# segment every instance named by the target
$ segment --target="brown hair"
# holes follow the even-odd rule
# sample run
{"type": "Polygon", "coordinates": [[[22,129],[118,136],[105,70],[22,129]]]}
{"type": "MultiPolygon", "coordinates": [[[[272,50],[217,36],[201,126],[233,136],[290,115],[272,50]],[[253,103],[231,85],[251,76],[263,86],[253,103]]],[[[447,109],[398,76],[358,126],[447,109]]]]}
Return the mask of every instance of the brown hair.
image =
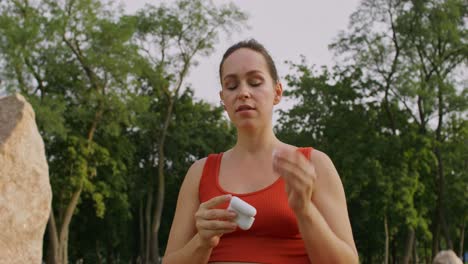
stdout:
{"type": "Polygon", "coordinates": [[[254,39],[248,39],[250,40],[241,41],[235,44],[228,48],[224,54],[220,63],[219,70],[219,75],[221,80],[222,76],[222,67],[224,62],[231,54],[237,50],[242,48],[246,48],[257,52],[261,54],[265,58],[268,68],[270,74],[272,78],[275,83],[279,81],[277,70],[274,62],[268,51],[266,50],[264,46],[254,39]]]}

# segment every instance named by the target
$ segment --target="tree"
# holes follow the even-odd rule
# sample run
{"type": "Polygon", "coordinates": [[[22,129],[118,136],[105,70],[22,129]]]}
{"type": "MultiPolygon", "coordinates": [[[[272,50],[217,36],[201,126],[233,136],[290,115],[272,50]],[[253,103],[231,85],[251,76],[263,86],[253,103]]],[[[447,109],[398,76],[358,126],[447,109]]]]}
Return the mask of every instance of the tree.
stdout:
{"type": "MultiPolygon", "coordinates": [[[[111,196],[106,198],[106,211],[102,218],[96,218],[94,214],[94,206],[91,199],[84,196],[77,215],[74,221],[81,224],[72,226],[70,238],[71,247],[70,258],[76,260],[82,259],[86,263],[104,263],[137,262],[142,260],[140,249],[140,239],[145,237],[140,231],[140,221],[144,219],[144,214],[140,202],[145,198],[147,185],[147,173],[153,169],[148,164],[147,144],[150,140],[146,135],[151,132],[146,130],[142,124],[149,121],[149,117],[156,115],[145,102],[144,96],[137,96],[126,105],[136,119],[131,122],[132,127],[122,126],[126,131],[117,139],[106,141],[115,146],[110,147],[112,154],[116,152],[125,154],[126,177],[122,183],[108,173],[100,173],[97,177],[111,185],[125,185],[120,191],[111,191],[111,196]],[[143,129],[133,129],[138,125],[143,129]]],[[[166,163],[167,161],[166,174],[172,176],[167,179],[165,207],[161,224],[160,238],[162,242],[160,246],[164,250],[173,216],[179,189],[187,169],[195,159],[203,158],[209,153],[218,152],[234,144],[235,137],[233,129],[222,116],[222,109],[203,102],[194,100],[192,90],[187,90],[180,98],[174,109],[173,119],[167,141],[166,163]]]]}
{"type": "Polygon", "coordinates": [[[139,79],[151,95],[161,95],[157,102],[158,113],[162,115],[161,122],[151,124],[157,125],[150,128],[152,140],[149,145],[149,160],[157,162],[157,176],[150,177],[146,202],[144,252],[144,262],[155,263],[159,262],[159,232],[164,203],[166,182],[165,169],[168,165],[166,158],[166,141],[168,136],[170,124],[173,119],[173,110],[184,91],[183,83],[191,67],[195,65],[197,57],[201,55],[208,55],[212,52],[219,33],[223,31],[227,33],[241,24],[247,18],[233,5],[217,7],[210,2],[204,1],[187,1],[178,1],[173,7],[160,6],[156,7],[148,5],[141,11],[137,15],[138,32],[136,38],[140,48],[140,52],[146,59],[145,69],[142,71],[139,79]]]}
{"type": "MultiPolygon", "coordinates": [[[[466,63],[466,32],[465,22],[467,14],[467,5],[462,1],[453,0],[439,1],[413,1],[369,0],[363,2],[358,10],[352,15],[350,33],[342,33],[339,38],[331,47],[353,66],[361,68],[366,78],[375,84],[374,94],[382,99],[387,121],[391,126],[393,135],[397,135],[395,115],[395,110],[405,110],[410,117],[408,121],[414,124],[417,128],[415,137],[421,138],[434,157],[430,172],[434,178],[421,177],[427,193],[434,192],[437,196],[435,207],[429,209],[434,216],[432,220],[426,222],[431,223],[432,243],[432,256],[440,249],[439,231],[442,226],[446,247],[452,248],[452,241],[448,226],[448,215],[445,211],[446,179],[446,167],[444,163],[446,153],[442,152],[442,147],[445,143],[446,137],[442,135],[448,124],[447,117],[456,116],[458,120],[466,110],[466,93],[456,80],[460,78],[457,70],[466,63]]],[[[416,242],[414,233],[417,226],[408,225],[408,235],[406,250],[403,262],[407,264],[413,254],[413,246],[416,242]]],[[[426,198],[429,205],[431,200],[426,198]]]]}
{"type": "MultiPolygon", "coordinates": [[[[342,179],[347,194],[349,211],[357,245],[364,263],[374,263],[383,260],[379,256],[380,249],[386,245],[381,226],[386,226],[387,236],[399,232],[397,226],[388,228],[389,217],[393,222],[420,221],[422,216],[418,214],[412,200],[416,193],[421,192],[421,183],[413,177],[425,160],[421,153],[415,150],[408,135],[402,138],[392,136],[388,127],[379,101],[369,99],[368,94],[371,90],[373,84],[363,80],[361,71],[353,69],[341,72],[336,67],[334,75],[324,68],[319,71],[307,66],[305,60],[293,67],[297,72],[286,77],[291,89],[285,92],[285,96],[292,97],[298,103],[287,112],[282,112],[277,129],[280,137],[295,145],[312,145],[329,154],[334,161],[342,179]],[[413,158],[417,155],[422,159],[418,162],[413,158]]],[[[404,120],[408,117],[402,110],[394,114],[397,120],[404,120]]],[[[403,126],[396,128],[400,131],[409,129],[403,126]]],[[[411,125],[401,122],[406,126],[411,125]]]]}
{"type": "Polygon", "coordinates": [[[68,241],[71,221],[83,193],[89,194],[95,202],[96,215],[102,216],[105,209],[104,199],[109,195],[107,182],[96,181],[96,176],[103,170],[107,170],[114,176],[122,175],[121,163],[115,160],[106,148],[102,146],[99,138],[100,128],[110,133],[116,123],[125,122],[120,95],[125,94],[127,70],[131,66],[124,57],[130,57],[137,50],[131,46],[132,29],[127,25],[119,23],[107,8],[98,1],[83,1],[62,2],[46,1],[32,4],[27,1],[14,1],[5,3],[1,7],[2,30],[1,53],[4,62],[2,69],[7,81],[7,90],[16,91],[15,86],[26,95],[38,113],[37,117],[40,130],[45,142],[50,168],[50,177],[54,192],[53,208],[48,226],[50,256],[49,261],[55,263],[66,263],[68,259],[68,241]],[[109,21],[102,17],[110,17],[109,21]]]}
{"type": "MultiPolygon", "coordinates": [[[[199,56],[211,54],[220,31],[229,32],[243,23],[245,15],[232,5],[218,7],[208,1],[179,1],[173,6],[149,6],[135,15],[126,15],[109,3],[95,0],[53,1],[46,0],[34,3],[23,1],[0,2],[0,60],[1,88],[10,92],[21,91],[31,102],[37,114],[37,121],[46,146],[54,197],[47,235],[48,263],[67,263],[69,259],[92,259],[97,262],[116,259],[121,255],[115,253],[119,247],[127,252],[126,258],[133,258],[137,243],[143,249],[143,261],[157,263],[160,255],[158,240],[165,194],[165,173],[180,174],[194,158],[229,143],[233,131],[222,118],[220,109],[214,109],[205,103],[192,101],[192,92],[183,82],[199,56]],[[140,220],[141,237],[132,234],[135,218],[140,220]],[[216,142],[203,144],[199,136],[209,133],[216,142]],[[146,223],[142,224],[141,210],[134,210],[135,201],[140,209],[146,208],[146,223]],[[82,242],[85,234],[94,234],[95,243],[82,242]],[[119,238],[129,237],[134,243],[125,248],[119,238]],[[70,237],[75,240],[70,242],[81,247],[73,247],[70,256],[68,248],[70,237]],[[185,127],[192,131],[179,131],[175,124],[185,127]],[[185,109],[190,112],[176,115],[177,109],[185,109]],[[77,217],[81,223],[74,225],[71,220],[77,217]],[[174,143],[173,136],[185,142],[174,143]],[[179,147],[186,152],[179,153],[173,146],[179,147]],[[184,117],[190,115],[197,124],[184,117]],[[157,169],[157,177],[149,176],[157,169]],[[202,134],[198,127],[206,129],[202,134]],[[188,138],[198,141],[187,142],[188,138]]],[[[179,177],[171,177],[168,182],[172,195],[176,192],[179,177]]]]}

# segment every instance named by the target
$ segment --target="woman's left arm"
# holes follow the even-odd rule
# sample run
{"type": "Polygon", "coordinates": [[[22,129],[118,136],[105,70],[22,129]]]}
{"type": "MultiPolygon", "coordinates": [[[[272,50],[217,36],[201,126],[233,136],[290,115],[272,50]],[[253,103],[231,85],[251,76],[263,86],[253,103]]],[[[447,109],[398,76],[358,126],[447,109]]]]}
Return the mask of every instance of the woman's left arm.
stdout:
{"type": "Polygon", "coordinates": [[[348,215],[344,190],[339,176],[330,158],[323,152],[313,150],[311,160],[307,160],[299,151],[283,151],[276,153],[274,160],[274,168],[285,180],[289,205],[296,214],[298,225],[311,263],[359,263],[357,252],[348,215]]]}

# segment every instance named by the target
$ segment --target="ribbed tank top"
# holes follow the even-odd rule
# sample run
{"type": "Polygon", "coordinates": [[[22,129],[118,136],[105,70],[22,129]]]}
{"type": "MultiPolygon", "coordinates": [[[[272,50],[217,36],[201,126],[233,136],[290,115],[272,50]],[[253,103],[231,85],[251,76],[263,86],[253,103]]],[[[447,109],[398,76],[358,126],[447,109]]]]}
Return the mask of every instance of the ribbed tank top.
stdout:
{"type": "MultiPolygon", "coordinates": [[[[250,229],[245,231],[238,228],[237,230],[231,233],[224,234],[221,238],[218,246],[213,249],[210,257],[209,262],[220,261],[232,262],[281,263],[302,264],[310,263],[298,227],[296,218],[293,212],[289,207],[284,181],[281,176],[272,184],[260,190],[254,192],[243,194],[230,193],[224,190],[219,183],[219,172],[223,153],[217,154],[210,154],[205,163],[199,186],[199,194],[200,202],[202,203],[216,196],[227,194],[231,194],[240,198],[253,206],[257,209],[257,214],[255,217],[255,221],[250,229]]],[[[312,148],[298,148],[309,160],[312,148]]],[[[228,204],[220,205],[220,208],[227,208],[228,204]]]]}

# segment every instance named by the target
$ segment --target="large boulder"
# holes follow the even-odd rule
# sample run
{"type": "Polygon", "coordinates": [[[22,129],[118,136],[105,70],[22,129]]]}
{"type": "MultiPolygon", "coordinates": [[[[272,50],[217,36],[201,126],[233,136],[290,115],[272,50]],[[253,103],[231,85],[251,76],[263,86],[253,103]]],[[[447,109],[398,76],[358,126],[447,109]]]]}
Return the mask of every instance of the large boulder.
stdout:
{"type": "Polygon", "coordinates": [[[45,154],[44,144],[35,122],[35,115],[31,106],[22,95],[17,94],[11,96],[0,98],[0,263],[16,264],[33,263],[42,263],[42,243],[46,225],[50,214],[52,194],[49,181],[48,166],[45,154]]]}

